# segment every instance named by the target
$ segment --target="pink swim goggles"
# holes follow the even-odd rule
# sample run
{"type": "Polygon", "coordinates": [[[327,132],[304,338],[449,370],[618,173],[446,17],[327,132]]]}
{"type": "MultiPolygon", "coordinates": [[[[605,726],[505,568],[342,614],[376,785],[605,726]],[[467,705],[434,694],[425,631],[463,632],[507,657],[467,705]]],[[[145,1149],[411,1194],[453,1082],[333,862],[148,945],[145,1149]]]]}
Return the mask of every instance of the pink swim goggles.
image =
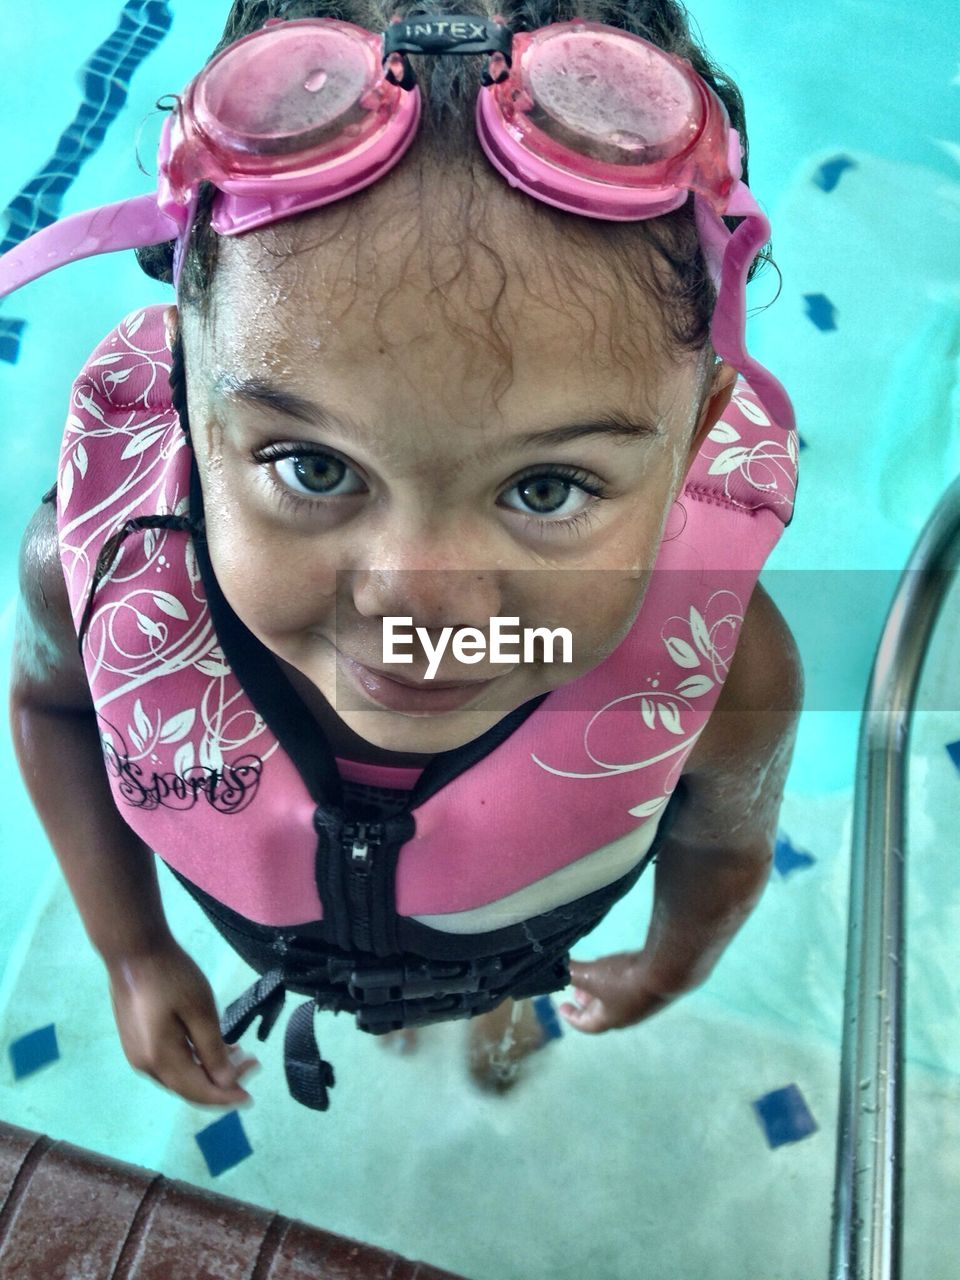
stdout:
{"type": "Polygon", "coordinates": [[[67,261],[176,239],[174,286],[179,282],[201,179],[217,186],[210,222],[219,235],[239,234],[349,196],[379,179],[396,164],[416,137],[422,101],[406,53],[490,54],[476,103],[476,127],[481,146],[494,167],[516,188],[557,208],[591,217],[625,221],[653,218],[679,208],[693,191],[700,242],[718,294],[710,332],[716,353],[748,379],[776,424],[787,430],[796,424],[791,402],[780,382],[747,354],[744,343],[746,274],[757,252],[769,239],[770,225],[741,178],[741,145],[723,103],[687,62],[620,28],[578,19],[514,34],[500,18],[452,15],[394,19],[382,35],[336,19],[270,20],[217,55],[184,89],[161,131],[157,192],[70,216],[38,232],[0,258],[0,298],[67,261]],[[744,218],[732,235],[720,215],[744,218]]]}

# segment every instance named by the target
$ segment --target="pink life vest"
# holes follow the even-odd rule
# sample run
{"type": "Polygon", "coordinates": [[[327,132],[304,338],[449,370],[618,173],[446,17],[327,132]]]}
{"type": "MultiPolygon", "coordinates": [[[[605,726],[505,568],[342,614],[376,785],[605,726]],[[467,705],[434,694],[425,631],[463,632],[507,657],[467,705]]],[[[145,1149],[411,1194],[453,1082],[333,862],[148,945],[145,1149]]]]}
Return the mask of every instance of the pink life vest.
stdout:
{"type": "MultiPolygon", "coordinates": [[[[797,435],[774,427],[742,378],[730,405],[697,456],[670,517],[644,604],[626,639],[597,668],[549,695],[501,745],[415,809],[416,835],[404,846],[396,871],[396,912],[416,918],[456,915],[508,897],[625,836],[642,845],[646,828],[655,827],[719,695],[758,573],[792,513],[797,464],[797,435]]],[[[150,529],[123,543],[109,573],[98,586],[83,652],[117,805],[127,822],[171,867],[248,919],[287,926],[323,917],[315,876],[314,805],[296,770],[242,689],[224,656],[207,605],[191,538],[150,529]]],[[[134,311],[100,343],[75,381],[61,452],[58,482],[58,523],[63,566],[75,622],[79,625],[90,593],[92,572],[108,535],[135,516],[187,513],[191,454],[172,408],[168,380],[170,359],[160,305],[134,311]]]]}
{"type": "MultiPolygon", "coordinates": [[[[772,424],[745,379],[702,447],[668,518],[656,565],[639,615],[621,644],[597,668],[514,713],[494,731],[460,749],[434,779],[419,777],[386,872],[379,872],[379,925],[345,923],[353,893],[323,837],[333,820],[322,796],[339,782],[324,735],[303,707],[293,729],[278,728],[297,700],[277,667],[267,682],[256,676],[272,658],[240,625],[221,597],[200,539],[171,528],[149,528],[123,541],[91,597],[95,566],[110,536],[136,517],[169,516],[174,526],[203,507],[193,458],[171,398],[163,306],[135,310],[99,344],[76,379],[60,455],[57,508],[61,557],[75,624],[87,617],[82,652],[101,731],[106,766],[118,811],[206,906],[222,905],[216,924],[237,944],[244,931],[323,927],[325,938],[382,956],[442,939],[433,955],[483,954],[482,937],[502,938],[609,886],[625,893],[645,862],[685,764],[719,696],[758,574],[792,514],[797,474],[798,437],[772,424]],[[338,919],[325,918],[325,897],[336,903],[338,919]],[[275,702],[280,684],[287,686],[286,712],[275,702]]],[[[345,863],[362,869],[368,831],[348,824],[345,863]]],[[[411,770],[396,770],[397,784],[411,781],[411,770]]]]}

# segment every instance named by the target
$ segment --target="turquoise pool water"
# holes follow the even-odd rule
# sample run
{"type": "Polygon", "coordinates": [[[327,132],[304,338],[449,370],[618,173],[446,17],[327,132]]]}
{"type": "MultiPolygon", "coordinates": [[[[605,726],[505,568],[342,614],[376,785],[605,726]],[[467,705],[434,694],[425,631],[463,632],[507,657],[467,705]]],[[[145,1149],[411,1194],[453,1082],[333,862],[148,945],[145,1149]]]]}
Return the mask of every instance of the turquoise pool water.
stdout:
{"type": "MultiPolygon", "coordinates": [[[[0,1116],[486,1280],[654,1276],[806,1280],[826,1274],[854,763],[859,709],[894,579],[929,512],[960,467],[960,48],[952,6],[813,1],[797,9],[706,0],[692,7],[709,48],[740,84],[748,106],[752,188],[771,219],[783,293],[750,321],[749,346],[790,388],[804,445],[796,516],[762,576],[798,637],[807,672],[808,698],[781,818],[779,862],[765,897],[705,987],[644,1025],[593,1039],[568,1031],[533,1059],[527,1080],[502,1100],[476,1094],[465,1072],[463,1024],[429,1028],[416,1055],[397,1056],[341,1019],[327,1019],[320,1042],[344,1072],[331,1113],[308,1116],[285,1095],[278,1033],[256,1051],[265,1065],[241,1120],[253,1154],[214,1178],[195,1139],[220,1114],[188,1106],[129,1070],[116,1038],[104,979],[20,782],[8,738],[2,751],[0,947],[0,1116]],[[752,1104],[793,1084],[817,1125],[804,1139],[770,1148],[752,1104]],[[60,1056],[44,1069],[16,1079],[7,1046],[52,1023],[60,1056]]],[[[226,4],[37,1],[27,22],[3,25],[0,42],[8,72],[0,87],[7,127],[0,199],[13,227],[42,211],[65,214],[150,189],[134,150],[151,172],[159,128],[154,100],[183,85],[218,38],[226,4]]],[[[960,605],[953,590],[927,664],[911,752],[906,1275],[953,1280],[959,1244],[952,1207],[960,1190],[960,1038],[955,975],[960,967],[957,815],[960,771],[947,746],[960,740],[960,673],[951,651],[960,605]]],[[[0,397],[4,450],[0,592],[0,658],[10,661],[18,537],[53,476],[71,379],[97,341],[135,306],[170,300],[171,290],[142,276],[132,253],[78,263],[0,303],[0,397]]],[[[176,934],[208,974],[222,1007],[251,977],[167,875],[164,896],[176,934]]],[[[653,884],[645,879],[577,950],[583,958],[640,945],[653,884]]],[[[777,275],[768,269],[751,285],[753,309],[774,297],[777,275]]]]}

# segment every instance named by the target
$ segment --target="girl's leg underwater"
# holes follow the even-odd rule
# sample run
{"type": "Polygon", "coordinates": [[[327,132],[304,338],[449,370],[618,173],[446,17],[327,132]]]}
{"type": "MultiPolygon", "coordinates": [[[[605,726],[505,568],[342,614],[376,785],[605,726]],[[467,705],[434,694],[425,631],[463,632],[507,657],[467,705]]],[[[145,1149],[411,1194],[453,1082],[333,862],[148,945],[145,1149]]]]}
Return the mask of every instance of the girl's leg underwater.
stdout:
{"type": "Polygon", "coordinates": [[[546,1035],[530,998],[518,1001],[508,998],[493,1010],[470,1021],[468,1039],[468,1067],[473,1081],[484,1090],[505,1093],[518,1081],[521,1061],[544,1044],[546,1035]]]}
{"type": "MultiPolygon", "coordinates": [[[[469,1020],[467,1045],[469,1072],[475,1083],[485,1090],[500,1093],[506,1092],[517,1082],[521,1060],[543,1045],[546,1036],[531,999],[517,1001],[507,998],[492,1011],[469,1020]]],[[[377,1037],[383,1045],[403,1054],[415,1051],[419,1034],[417,1028],[407,1028],[377,1037]]]]}

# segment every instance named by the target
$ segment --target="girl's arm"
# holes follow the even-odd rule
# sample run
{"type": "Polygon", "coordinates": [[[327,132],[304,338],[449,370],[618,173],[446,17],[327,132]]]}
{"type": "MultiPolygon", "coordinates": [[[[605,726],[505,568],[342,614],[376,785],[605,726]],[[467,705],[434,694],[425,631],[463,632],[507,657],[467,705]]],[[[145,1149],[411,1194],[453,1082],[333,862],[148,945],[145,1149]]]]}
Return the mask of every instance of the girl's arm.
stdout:
{"type": "Polygon", "coordinates": [[[10,702],[14,746],[26,785],[59,860],[91,941],[107,964],[167,943],[171,938],[161,902],[153,854],[122,819],[114,803],[103,762],[96,718],[84,668],[79,653],[57,546],[55,511],[51,503],[40,507],[28,527],[21,546],[20,569],[21,600],[14,649],[10,702]]]}
{"type": "Polygon", "coordinates": [[[90,939],[107,967],[121,1041],[130,1063],[192,1101],[226,1106],[246,1099],[220,1033],[214,1001],[205,978],[173,938],[163,911],[153,853],[122,819],[114,803],[102,757],[97,721],[74,629],[58,550],[55,509],[50,503],[40,507],[28,527],[21,546],[20,569],[21,602],[14,647],[10,704],[13,742],[25,783],[58,859],[90,939]]]}
{"type": "Polygon", "coordinates": [[[751,600],[727,680],[704,734],[680,781],[684,802],[657,858],[653,907],[646,943],[641,951],[608,956],[589,963],[571,962],[571,980],[585,995],[579,1009],[568,1003],[561,1008],[570,1023],[583,1031],[597,1032],[637,1022],[703,982],[761,897],[772,867],[778,821],[804,693],[803,666],[791,631],[769,596],[758,583],[751,600]]]}

